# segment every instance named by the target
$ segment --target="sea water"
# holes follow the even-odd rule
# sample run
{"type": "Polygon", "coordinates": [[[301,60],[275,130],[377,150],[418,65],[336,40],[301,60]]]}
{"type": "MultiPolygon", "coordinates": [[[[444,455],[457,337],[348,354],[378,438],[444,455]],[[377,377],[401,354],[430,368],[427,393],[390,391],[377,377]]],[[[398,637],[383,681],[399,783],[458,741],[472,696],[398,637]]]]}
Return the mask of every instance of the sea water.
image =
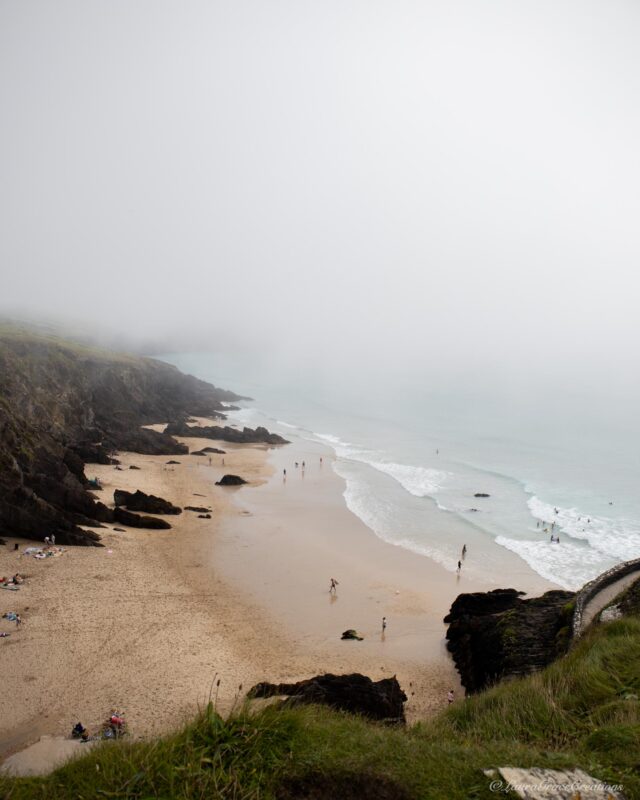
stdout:
{"type": "Polygon", "coordinates": [[[246,360],[209,353],[186,353],[160,356],[185,372],[254,399],[233,414],[238,424],[263,425],[289,439],[320,441],[334,452],[333,469],[345,480],[345,503],[380,538],[434,560],[453,572],[463,543],[482,557],[465,562],[465,569],[500,574],[500,552],[510,550],[544,578],[564,588],[575,589],[618,562],[640,557],[640,501],[636,485],[640,464],[637,433],[632,420],[604,420],[599,413],[584,413],[585,402],[544,403],[547,394],[528,402],[485,392],[475,396],[456,388],[435,392],[410,383],[392,385],[371,379],[365,386],[323,375],[312,381],[305,370],[268,369],[246,360]]]}

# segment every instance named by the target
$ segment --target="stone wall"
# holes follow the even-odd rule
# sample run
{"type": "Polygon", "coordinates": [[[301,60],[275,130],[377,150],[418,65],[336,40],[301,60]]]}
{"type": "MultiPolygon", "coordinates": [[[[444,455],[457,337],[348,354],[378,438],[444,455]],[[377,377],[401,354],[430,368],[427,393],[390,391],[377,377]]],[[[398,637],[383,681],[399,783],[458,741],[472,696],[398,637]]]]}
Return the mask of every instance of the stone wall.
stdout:
{"type": "Polygon", "coordinates": [[[588,604],[599,592],[627,575],[638,572],[640,578],[640,559],[635,559],[618,565],[603,573],[587,584],[577,593],[575,600],[575,606],[572,623],[572,640],[576,640],[584,633],[583,618],[585,609],[588,604]]]}

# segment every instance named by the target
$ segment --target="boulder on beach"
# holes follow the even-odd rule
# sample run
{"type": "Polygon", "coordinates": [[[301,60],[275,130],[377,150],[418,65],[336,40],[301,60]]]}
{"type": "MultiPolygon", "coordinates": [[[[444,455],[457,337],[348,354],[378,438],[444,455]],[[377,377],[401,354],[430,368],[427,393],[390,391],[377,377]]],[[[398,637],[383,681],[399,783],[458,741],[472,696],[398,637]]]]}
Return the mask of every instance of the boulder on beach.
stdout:
{"type": "Polygon", "coordinates": [[[487,498],[491,496],[487,493],[480,493],[480,492],[474,494],[474,497],[479,498],[487,498]]]}
{"type": "Polygon", "coordinates": [[[170,514],[174,515],[182,513],[181,509],[162,498],[153,495],[149,495],[139,490],[133,493],[118,489],[114,491],[114,501],[116,506],[126,506],[128,510],[157,514],[170,514]]]}
{"type": "Polygon", "coordinates": [[[332,708],[364,716],[369,719],[388,722],[401,723],[405,722],[404,707],[407,697],[401,688],[395,676],[377,681],[358,673],[344,675],[324,674],[293,684],[258,683],[248,693],[248,698],[262,698],[286,696],[285,705],[292,705],[297,703],[326,705],[332,708]]]}
{"type": "Polygon", "coordinates": [[[170,460],[165,463],[168,465],[179,465],[181,462],[174,460],[170,460]]]}
{"type": "Polygon", "coordinates": [[[342,633],[341,638],[343,640],[355,640],[362,641],[363,637],[359,636],[356,630],[352,629],[348,629],[342,633]]]}
{"type": "Polygon", "coordinates": [[[143,516],[124,509],[120,507],[116,507],[113,512],[113,521],[135,528],[160,529],[170,529],[171,525],[165,520],[149,516],[143,516]]]}
{"type": "Polygon", "coordinates": [[[211,514],[200,514],[199,513],[198,518],[205,519],[211,519],[211,514]]]}
{"type": "Polygon", "coordinates": [[[209,513],[211,512],[211,508],[203,507],[189,506],[185,506],[184,510],[196,512],[201,513],[209,513]]]}
{"type": "Polygon", "coordinates": [[[225,455],[226,451],[217,448],[211,447],[206,447],[199,450],[191,452],[191,455],[203,456],[212,454],[216,454],[225,455]]]}
{"type": "Polygon", "coordinates": [[[237,475],[227,474],[220,479],[221,480],[216,482],[216,485],[223,486],[233,486],[242,485],[247,483],[247,481],[237,475]]]}

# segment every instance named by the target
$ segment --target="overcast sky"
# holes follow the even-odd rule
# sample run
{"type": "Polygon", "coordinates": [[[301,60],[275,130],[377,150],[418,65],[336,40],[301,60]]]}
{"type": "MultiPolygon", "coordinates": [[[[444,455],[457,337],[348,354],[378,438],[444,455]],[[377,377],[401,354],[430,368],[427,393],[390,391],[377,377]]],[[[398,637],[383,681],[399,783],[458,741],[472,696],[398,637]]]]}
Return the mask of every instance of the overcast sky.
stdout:
{"type": "Polygon", "coordinates": [[[227,347],[267,349],[279,358],[320,365],[357,356],[376,365],[484,367],[595,365],[618,375],[637,371],[640,244],[640,5],[634,0],[485,0],[248,1],[142,0],[0,0],[0,270],[0,309],[89,320],[140,336],[193,336],[227,347]]]}

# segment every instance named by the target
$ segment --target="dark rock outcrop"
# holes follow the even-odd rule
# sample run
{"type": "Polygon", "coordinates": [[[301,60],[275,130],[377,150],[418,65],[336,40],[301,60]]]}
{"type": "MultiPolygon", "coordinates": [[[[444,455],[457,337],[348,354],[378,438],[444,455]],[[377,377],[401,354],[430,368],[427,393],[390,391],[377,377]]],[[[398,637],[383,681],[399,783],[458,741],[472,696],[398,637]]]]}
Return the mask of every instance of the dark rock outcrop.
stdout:
{"type": "Polygon", "coordinates": [[[118,522],[129,527],[153,529],[171,529],[171,525],[167,521],[156,517],[144,516],[131,512],[120,507],[116,507],[113,512],[113,521],[118,522]]]}
{"type": "Polygon", "coordinates": [[[220,480],[216,482],[216,485],[223,486],[232,486],[243,485],[247,483],[247,481],[240,477],[236,475],[229,474],[225,474],[220,480]]]}
{"type": "Polygon", "coordinates": [[[186,510],[201,513],[207,513],[211,512],[211,509],[206,507],[187,506],[183,509],[186,510]]]}
{"type": "Polygon", "coordinates": [[[164,432],[169,435],[173,436],[207,438],[212,440],[225,441],[236,443],[263,443],[273,445],[288,444],[287,440],[277,434],[271,433],[265,428],[260,426],[255,429],[251,429],[246,427],[241,430],[228,426],[191,426],[182,420],[168,424],[164,432]]]}
{"type": "Polygon", "coordinates": [[[225,455],[226,451],[216,448],[210,447],[206,447],[202,449],[197,451],[192,451],[190,455],[204,456],[212,454],[218,454],[225,455]]]}
{"type": "Polygon", "coordinates": [[[281,684],[259,683],[248,692],[248,698],[263,698],[279,696],[287,696],[286,704],[298,703],[327,705],[332,708],[364,716],[370,719],[396,723],[405,721],[404,704],[407,698],[395,677],[374,681],[368,677],[358,673],[346,675],[325,674],[293,684],[281,684]]]}
{"type": "Polygon", "coordinates": [[[479,492],[474,494],[474,497],[479,498],[487,498],[491,496],[487,493],[483,493],[479,492]]]}
{"type": "Polygon", "coordinates": [[[500,589],[484,593],[461,594],[457,597],[444,621],[449,624],[446,636],[447,644],[467,692],[477,692],[504,678],[527,674],[539,670],[567,651],[569,645],[574,593],[560,590],[546,592],[542,597],[522,599],[522,593],[512,589],[500,589]]]}
{"type": "Polygon", "coordinates": [[[205,519],[211,519],[211,514],[200,514],[199,513],[198,518],[205,519]]]}
{"type": "Polygon", "coordinates": [[[341,640],[353,640],[362,641],[363,637],[360,636],[355,629],[346,629],[341,635],[341,640]]]}
{"type": "Polygon", "coordinates": [[[152,495],[148,495],[138,489],[135,493],[122,490],[114,490],[114,501],[116,506],[125,506],[130,511],[135,511],[156,514],[165,514],[174,515],[182,513],[182,509],[172,504],[168,501],[162,498],[152,495]]]}

